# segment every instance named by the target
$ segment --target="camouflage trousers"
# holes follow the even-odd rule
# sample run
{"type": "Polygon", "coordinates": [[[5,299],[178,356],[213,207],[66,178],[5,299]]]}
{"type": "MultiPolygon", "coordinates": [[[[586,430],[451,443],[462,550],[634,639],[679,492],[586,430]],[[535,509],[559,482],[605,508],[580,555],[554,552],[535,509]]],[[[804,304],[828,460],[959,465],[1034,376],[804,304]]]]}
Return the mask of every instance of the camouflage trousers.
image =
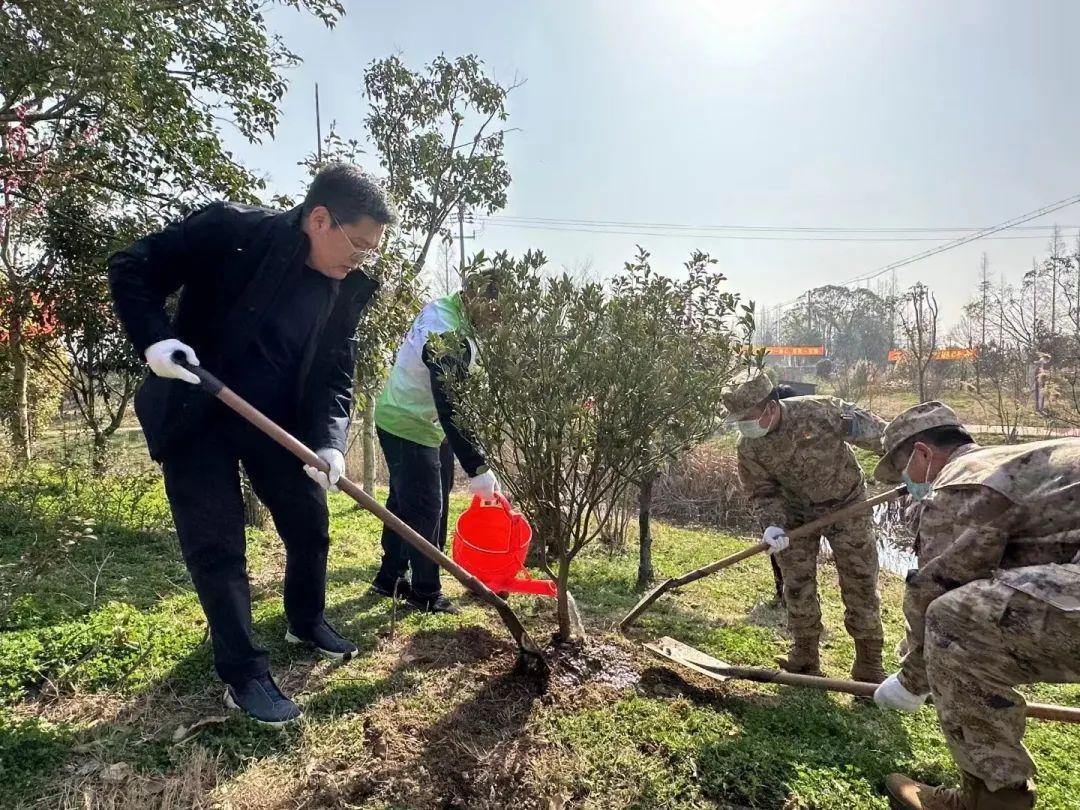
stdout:
{"type": "MultiPolygon", "coordinates": [[[[934,600],[927,610],[925,655],[928,679],[946,741],[959,768],[983,780],[991,790],[1022,783],[1034,777],[1035,766],[1022,743],[1025,727],[1025,700],[1013,686],[1039,682],[1067,683],[1080,681],[1080,610],[1067,611],[994,580],[979,580],[951,591],[934,600]]],[[[1033,566],[1008,573],[1032,573],[1058,582],[1058,592],[1080,605],[1080,566],[1033,566]]]]}
{"type": "MultiPolygon", "coordinates": [[[[882,632],[878,587],[879,559],[871,518],[867,515],[848,520],[826,530],[825,534],[833,551],[845,610],[845,627],[854,639],[881,640],[882,632]]],[[[783,587],[788,616],[788,628],[793,637],[819,636],[822,630],[821,613],[817,590],[817,561],[820,545],[818,537],[793,540],[788,549],[775,555],[783,576],[783,587]]]]}

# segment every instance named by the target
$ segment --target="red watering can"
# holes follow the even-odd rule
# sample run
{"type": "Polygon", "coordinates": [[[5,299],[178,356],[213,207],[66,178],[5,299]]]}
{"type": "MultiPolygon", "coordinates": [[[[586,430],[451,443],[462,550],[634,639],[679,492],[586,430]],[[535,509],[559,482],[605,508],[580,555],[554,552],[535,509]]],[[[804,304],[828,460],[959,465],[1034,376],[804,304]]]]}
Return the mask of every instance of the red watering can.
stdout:
{"type": "Polygon", "coordinates": [[[455,561],[496,593],[514,592],[535,594],[553,597],[557,595],[557,584],[552,580],[533,580],[523,568],[531,538],[532,530],[522,514],[512,509],[508,500],[500,493],[495,493],[493,499],[489,500],[474,496],[470,505],[460,517],[455,528],[452,556],[455,561]]]}

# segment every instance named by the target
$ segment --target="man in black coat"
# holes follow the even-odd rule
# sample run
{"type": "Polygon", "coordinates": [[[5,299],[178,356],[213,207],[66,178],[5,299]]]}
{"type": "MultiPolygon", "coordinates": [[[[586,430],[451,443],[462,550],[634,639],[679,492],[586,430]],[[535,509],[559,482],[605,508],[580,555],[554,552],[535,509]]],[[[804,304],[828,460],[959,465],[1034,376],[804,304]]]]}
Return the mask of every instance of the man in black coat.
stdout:
{"type": "Polygon", "coordinates": [[[125,330],[152,371],[136,396],[135,407],[152,457],[160,462],[183,556],[208,621],[217,672],[227,685],[225,702],[266,724],[281,725],[300,718],[300,708],[281,692],[270,675],[267,652],[253,641],[239,466],[243,466],[257,496],[268,507],[286,550],[284,600],[289,642],[304,643],[337,660],[348,660],[358,649],[329,625],[324,617],[328,537],[326,494],[343,472],[360,316],[378,286],[363,270],[375,261],[385,228],[397,220],[391,203],[379,186],[356,167],[338,163],[322,170],[311,184],[303,205],[285,213],[231,203],[214,203],[113,255],[108,262],[113,299],[125,330]],[[179,350],[193,366],[203,361],[231,388],[314,449],[330,466],[329,475],[305,466],[196,386],[197,378],[171,358],[179,350]],[[166,313],[166,299],[180,290],[174,319],[166,313]]]}

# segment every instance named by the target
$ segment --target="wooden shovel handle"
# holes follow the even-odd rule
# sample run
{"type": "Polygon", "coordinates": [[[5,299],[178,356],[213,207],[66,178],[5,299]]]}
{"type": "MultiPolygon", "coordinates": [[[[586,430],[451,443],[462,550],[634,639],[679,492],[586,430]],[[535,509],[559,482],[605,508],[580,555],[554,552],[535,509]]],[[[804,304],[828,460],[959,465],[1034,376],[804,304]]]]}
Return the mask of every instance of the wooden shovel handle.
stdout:
{"type": "MultiPolygon", "coordinates": [[[[798,674],[762,668],[726,666],[724,667],[705,667],[725,677],[748,680],[765,683],[775,683],[851,694],[859,696],[872,697],[879,685],[874,683],[798,674]]],[[[1080,708],[1052,704],[1028,703],[1026,707],[1026,716],[1046,720],[1073,723],[1080,723],[1080,708]]]]}
{"type": "MultiPolygon", "coordinates": [[[[677,577],[666,580],[644,596],[619,623],[620,631],[625,632],[648,607],[666,592],[693,582],[755,555],[768,551],[770,547],[767,543],[762,542],[729,556],[677,577]]],[[[854,515],[862,513],[880,504],[894,500],[906,494],[906,487],[899,486],[873,497],[849,504],[823,517],[786,532],[790,540],[816,535],[823,529],[854,515]]]]}
{"type": "Polygon", "coordinates": [[[906,486],[900,485],[870,498],[851,503],[821,518],[809,522],[787,532],[788,539],[795,539],[818,534],[824,529],[848,518],[862,513],[878,505],[895,500],[907,494],[906,486]]]}
{"type": "MultiPolygon", "coordinates": [[[[872,697],[879,685],[875,683],[791,673],[785,671],[754,667],[733,666],[671,638],[665,637],[654,643],[645,643],[644,648],[654,654],[717,681],[723,681],[734,678],[763,683],[774,683],[826,691],[846,693],[864,697],[872,697]]],[[[1029,703],[1026,707],[1027,716],[1045,720],[1074,723],[1080,723],[1080,708],[1050,704],[1029,703]]]]}
{"type": "MultiPolygon", "coordinates": [[[[802,525],[787,532],[788,539],[796,539],[818,535],[824,529],[849,517],[863,513],[880,504],[894,500],[906,494],[906,487],[902,486],[888,490],[876,496],[849,504],[823,517],[802,525]]],[[[745,550],[705,566],[675,579],[673,587],[678,587],[697,580],[749,557],[768,550],[769,544],[762,542],[745,550]]]]}
{"type": "MultiPolygon", "coordinates": [[[[522,623],[507,603],[474,576],[429,542],[347,477],[341,475],[336,485],[366,510],[373,514],[414,549],[449,572],[465,587],[495,609],[522,650],[534,656],[541,656],[540,649],[529,636],[522,623]]],[[[201,367],[190,365],[182,352],[175,352],[172,359],[197,376],[203,388],[244,419],[259,429],[305,464],[325,472],[329,472],[329,465],[313,451],[226,386],[215,376],[201,367]]]]}

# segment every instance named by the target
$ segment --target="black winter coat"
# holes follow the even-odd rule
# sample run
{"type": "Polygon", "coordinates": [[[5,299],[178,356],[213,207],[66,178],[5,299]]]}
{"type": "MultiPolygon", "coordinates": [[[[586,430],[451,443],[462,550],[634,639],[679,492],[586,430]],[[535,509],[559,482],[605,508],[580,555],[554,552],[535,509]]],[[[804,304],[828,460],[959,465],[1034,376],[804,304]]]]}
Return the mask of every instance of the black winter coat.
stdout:
{"type": "MultiPolygon", "coordinates": [[[[310,243],[301,229],[301,208],[281,212],[233,203],[214,203],[114,254],[109,260],[109,279],[116,309],[127,333],[141,356],[152,343],[174,337],[193,347],[202,365],[229,384],[229,369],[241,360],[284,282],[304,268],[310,243]],[[166,298],[181,290],[174,322],[166,314],[166,298]]],[[[379,285],[362,272],[353,272],[341,282],[337,298],[322,324],[316,324],[304,353],[294,392],[299,438],[314,449],[332,447],[344,452],[352,402],[352,386],[357,348],[356,329],[361,315],[379,285]]],[[[151,456],[158,461],[178,442],[195,437],[213,399],[197,386],[149,374],[135,397],[135,407],[151,456]]]]}

